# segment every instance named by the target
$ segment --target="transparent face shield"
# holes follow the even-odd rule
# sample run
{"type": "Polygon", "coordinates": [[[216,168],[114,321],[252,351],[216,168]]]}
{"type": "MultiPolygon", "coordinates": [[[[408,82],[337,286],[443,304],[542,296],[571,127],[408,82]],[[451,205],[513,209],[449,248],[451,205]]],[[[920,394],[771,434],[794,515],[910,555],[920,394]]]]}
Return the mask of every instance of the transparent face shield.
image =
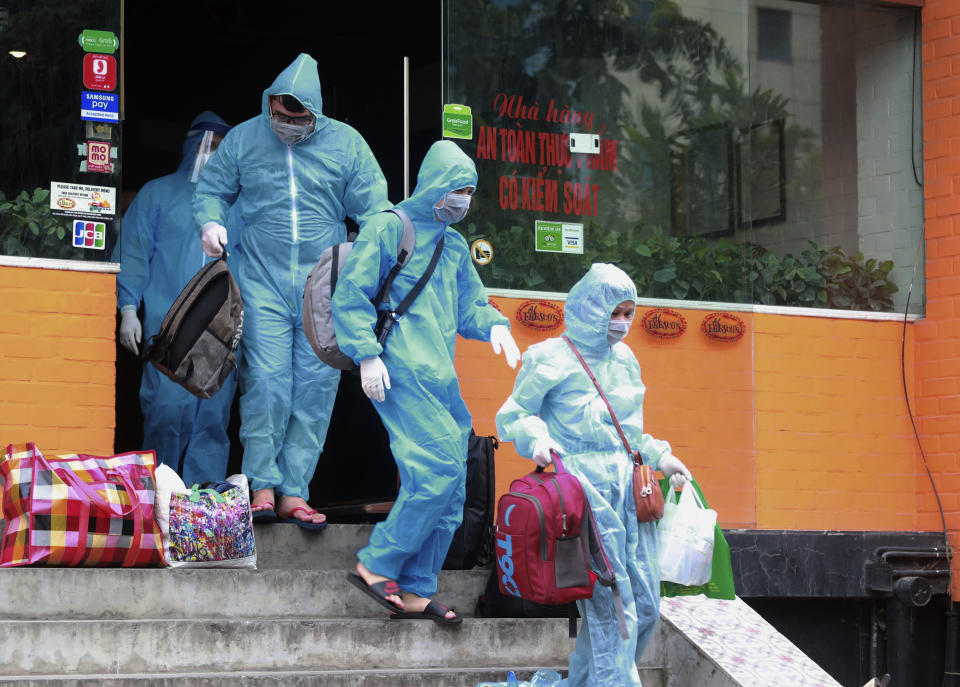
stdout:
{"type": "Polygon", "coordinates": [[[199,146],[190,180],[193,184],[197,182],[200,172],[216,148],[213,144],[214,132],[207,130],[204,134],[199,146]]]}

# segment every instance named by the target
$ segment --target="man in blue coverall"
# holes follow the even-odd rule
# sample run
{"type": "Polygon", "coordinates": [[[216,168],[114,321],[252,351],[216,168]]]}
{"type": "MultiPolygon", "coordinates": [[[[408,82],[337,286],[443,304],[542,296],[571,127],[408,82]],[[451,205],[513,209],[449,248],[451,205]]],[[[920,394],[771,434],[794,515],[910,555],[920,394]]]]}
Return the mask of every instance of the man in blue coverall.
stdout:
{"type": "Polygon", "coordinates": [[[228,235],[224,223],[229,206],[239,198],[243,219],[242,256],[238,279],[245,306],[240,388],[241,440],[244,446],[243,471],[252,482],[254,521],[269,522],[279,518],[308,529],[323,529],[326,518],[308,505],[308,488],[324,443],[341,373],[318,360],[303,331],[302,308],[304,282],[325,248],[346,240],[346,215],[361,225],[378,212],[390,208],[386,181],[369,147],[356,129],[324,115],[316,60],[301,53],[262,94],[262,113],[236,126],[222,143],[215,158],[203,169],[193,201],[194,216],[202,231],[202,243],[208,255],[218,255],[228,235]]]}
{"type": "MultiPolygon", "coordinates": [[[[142,342],[158,332],[165,315],[184,287],[208,259],[195,244],[196,229],[191,212],[191,202],[196,183],[195,170],[217,146],[230,127],[214,112],[204,111],[193,120],[184,142],[182,160],[175,173],[146,182],[124,215],[121,237],[111,259],[121,263],[121,271],[117,278],[118,304],[121,314],[119,342],[136,356],[142,342]],[[142,326],[136,314],[142,300],[144,309],[144,321],[142,326]]],[[[209,399],[199,399],[151,365],[144,365],[140,388],[140,403],[144,418],[143,449],[156,451],[159,463],[165,463],[180,473],[187,485],[225,478],[230,449],[227,431],[231,406],[236,387],[236,375],[229,376],[217,394],[209,399]]]]}

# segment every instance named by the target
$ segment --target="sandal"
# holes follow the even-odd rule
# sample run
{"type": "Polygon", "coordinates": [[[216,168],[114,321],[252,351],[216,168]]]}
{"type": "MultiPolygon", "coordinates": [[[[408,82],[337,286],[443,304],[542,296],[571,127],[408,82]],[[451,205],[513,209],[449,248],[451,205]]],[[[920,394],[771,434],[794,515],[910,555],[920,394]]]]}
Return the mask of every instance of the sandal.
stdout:
{"type": "Polygon", "coordinates": [[[256,524],[268,524],[277,522],[277,516],[273,502],[268,501],[261,504],[251,504],[250,508],[252,513],[252,521],[256,524]]]}
{"type": "Polygon", "coordinates": [[[354,573],[348,573],[348,581],[376,601],[376,602],[394,612],[398,612],[403,609],[385,597],[389,596],[398,596],[402,593],[394,580],[388,580],[367,584],[365,580],[358,574],[354,573]]]}
{"type": "Polygon", "coordinates": [[[395,620],[418,619],[429,619],[442,624],[457,625],[462,624],[462,617],[456,614],[453,608],[449,609],[442,605],[432,600],[430,600],[422,612],[395,612],[390,615],[390,619],[395,620]],[[446,614],[450,612],[454,612],[454,618],[447,618],[446,614]]]}
{"type": "Polygon", "coordinates": [[[318,513],[316,509],[311,509],[301,506],[297,506],[292,509],[287,517],[279,519],[282,522],[295,524],[304,529],[314,531],[322,531],[328,526],[326,521],[319,523],[299,518],[294,515],[299,511],[303,511],[306,515],[311,516],[318,513]]]}

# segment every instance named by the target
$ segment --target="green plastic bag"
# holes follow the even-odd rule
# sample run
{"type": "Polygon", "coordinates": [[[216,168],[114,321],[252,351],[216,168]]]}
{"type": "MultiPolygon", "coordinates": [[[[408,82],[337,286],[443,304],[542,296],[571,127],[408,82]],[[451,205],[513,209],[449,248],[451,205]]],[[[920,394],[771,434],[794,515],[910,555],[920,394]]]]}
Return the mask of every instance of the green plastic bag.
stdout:
{"type": "MultiPolygon", "coordinates": [[[[715,529],[711,579],[708,583],[698,586],[685,586],[670,582],[661,582],[661,597],[689,596],[702,594],[710,598],[731,600],[735,598],[734,582],[729,547],[718,523],[715,529]]],[[[705,506],[709,507],[701,489],[695,480],[690,483],[700,496],[705,506]]],[[[669,479],[663,478],[660,483],[665,499],[670,488],[669,479]]]]}

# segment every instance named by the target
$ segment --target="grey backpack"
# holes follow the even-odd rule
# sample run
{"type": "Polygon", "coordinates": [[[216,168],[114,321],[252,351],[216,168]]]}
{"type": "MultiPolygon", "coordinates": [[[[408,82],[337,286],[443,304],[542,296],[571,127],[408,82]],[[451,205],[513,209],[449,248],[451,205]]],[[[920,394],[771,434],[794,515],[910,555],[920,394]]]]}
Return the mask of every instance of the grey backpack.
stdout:
{"type": "Polygon", "coordinates": [[[227,265],[225,252],[220,259],[204,265],[188,283],[168,311],[157,334],[151,337],[142,356],[167,376],[201,399],[210,398],[218,391],[228,375],[238,367],[235,353],[242,335],[243,305],[240,291],[227,265]]]}
{"type": "MultiPolygon", "coordinates": [[[[352,240],[326,248],[306,280],[302,315],[304,331],[314,351],[323,362],[336,369],[349,370],[355,367],[354,362],[341,352],[337,344],[332,315],[332,300],[337,281],[353,245],[352,240]]],[[[396,214],[403,221],[403,229],[398,249],[398,260],[372,302],[378,310],[385,299],[394,277],[407,262],[413,251],[415,240],[415,229],[408,215],[398,207],[388,211],[396,214]]],[[[383,325],[383,315],[378,319],[377,328],[378,338],[383,325]]]]}

